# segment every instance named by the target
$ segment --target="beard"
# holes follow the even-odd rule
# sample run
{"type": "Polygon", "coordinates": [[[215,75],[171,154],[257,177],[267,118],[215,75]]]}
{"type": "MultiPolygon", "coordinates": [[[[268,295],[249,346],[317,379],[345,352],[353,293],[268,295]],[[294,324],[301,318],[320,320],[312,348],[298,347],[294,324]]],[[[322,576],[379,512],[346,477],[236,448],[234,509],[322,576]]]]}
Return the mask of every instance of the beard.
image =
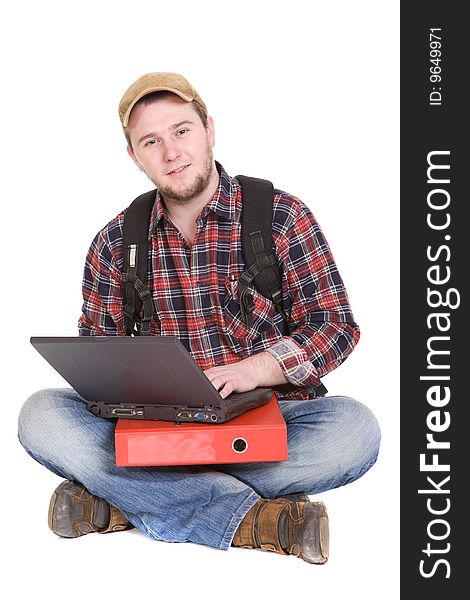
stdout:
{"type": "Polygon", "coordinates": [[[160,185],[155,181],[153,182],[159,190],[162,197],[167,201],[180,205],[184,205],[189,203],[204,192],[210,184],[213,168],[213,151],[208,140],[206,147],[206,151],[203,164],[201,170],[196,176],[193,182],[184,188],[177,191],[170,186],[160,185]]]}

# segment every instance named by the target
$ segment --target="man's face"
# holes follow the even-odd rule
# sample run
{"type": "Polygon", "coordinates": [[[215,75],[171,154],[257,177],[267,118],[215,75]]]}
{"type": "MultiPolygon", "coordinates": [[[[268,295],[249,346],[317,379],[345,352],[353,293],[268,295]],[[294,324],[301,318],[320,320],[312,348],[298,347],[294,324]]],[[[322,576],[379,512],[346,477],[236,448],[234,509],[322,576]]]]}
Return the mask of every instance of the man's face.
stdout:
{"type": "Polygon", "coordinates": [[[141,104],[134,108],[131,114],[127,129],[133,149],[128,148],[128,152],[139,167],[159,189],[164,198],[182,204],[189,202],[206,190],[215,174],[215,165],[212,153],[214,142],[214,129],[212,120],[209,116],[206,129],[193,105],[173,95],[158,100],[150,104],[141,104]]]}

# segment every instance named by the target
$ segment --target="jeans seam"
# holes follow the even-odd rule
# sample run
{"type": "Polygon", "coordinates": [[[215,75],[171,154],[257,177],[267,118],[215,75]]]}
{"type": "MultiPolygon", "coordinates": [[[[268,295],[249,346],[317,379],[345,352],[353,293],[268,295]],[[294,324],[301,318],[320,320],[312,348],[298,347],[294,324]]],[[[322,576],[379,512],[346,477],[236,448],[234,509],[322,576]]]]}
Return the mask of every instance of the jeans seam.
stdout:
{"type": "Polygon", "coordinates": [[[230,548],[232,540],[239,525],[249,510],[261,497],[256,492],[252,491],[248,497],[244,501],[233,515],[229,522],[222,539],[219,548],[223,550],[227,550],[230,548]]]}

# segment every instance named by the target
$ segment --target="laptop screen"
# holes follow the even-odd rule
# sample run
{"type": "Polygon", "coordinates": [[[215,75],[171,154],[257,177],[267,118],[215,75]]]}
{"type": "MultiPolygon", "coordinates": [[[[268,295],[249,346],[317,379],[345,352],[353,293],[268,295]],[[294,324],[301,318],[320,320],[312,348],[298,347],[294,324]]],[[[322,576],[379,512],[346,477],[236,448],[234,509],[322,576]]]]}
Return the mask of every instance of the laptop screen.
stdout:
{"type": "Polygon", "coordinates": [[[147,336],[143,337],[97,336],[78,336],[76,337],[31,337],[31,343],[36,349],[63,378],[87,401],[128,404],[186,404],[192,406],[203,405],[209,403],[219,404],[223,401],[220,395],[180,341],[175,337],[147,336]]]}

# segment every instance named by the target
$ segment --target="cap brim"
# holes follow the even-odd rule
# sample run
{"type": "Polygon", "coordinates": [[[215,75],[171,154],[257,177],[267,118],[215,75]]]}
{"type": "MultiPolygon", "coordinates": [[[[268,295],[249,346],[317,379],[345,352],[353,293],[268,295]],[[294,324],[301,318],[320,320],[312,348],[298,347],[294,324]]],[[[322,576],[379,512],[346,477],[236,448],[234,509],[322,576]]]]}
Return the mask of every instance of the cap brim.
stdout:
{"type": "Polygon", "coordinates": [[[195,98],[184,94],[180,91],[170,87],[164,86],[155,86],[147,88],[137,95],[127,109],[122,121],[123,127],[127,127],[129,120],[131,112],[137,102],[142,98],[147,95],[155,92],[164,91],[168,91],[177,95],[187,102],[191,102],[195,98]]]}

